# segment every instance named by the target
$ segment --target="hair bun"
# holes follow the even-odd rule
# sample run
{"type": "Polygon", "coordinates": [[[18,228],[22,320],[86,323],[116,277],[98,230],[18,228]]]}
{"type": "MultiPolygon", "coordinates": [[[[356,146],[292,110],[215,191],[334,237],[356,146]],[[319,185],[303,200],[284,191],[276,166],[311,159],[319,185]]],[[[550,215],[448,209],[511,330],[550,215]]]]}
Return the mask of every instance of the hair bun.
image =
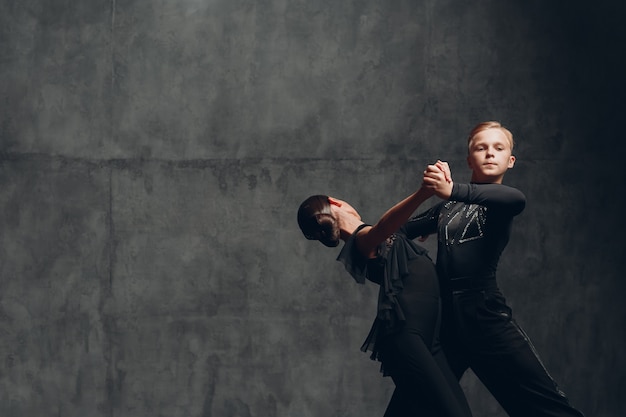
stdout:
{"type": "Polygon", "coordinates": [[[300,229],[306,238],[312,240],[318,240],[328,247],[334,247],[338,245],[340,241],[340,234],[336,219],[333,215],[328,200],[328,196],[322,195],[315,195],[306,199],[299,207],[297,218],[300,229]]]}

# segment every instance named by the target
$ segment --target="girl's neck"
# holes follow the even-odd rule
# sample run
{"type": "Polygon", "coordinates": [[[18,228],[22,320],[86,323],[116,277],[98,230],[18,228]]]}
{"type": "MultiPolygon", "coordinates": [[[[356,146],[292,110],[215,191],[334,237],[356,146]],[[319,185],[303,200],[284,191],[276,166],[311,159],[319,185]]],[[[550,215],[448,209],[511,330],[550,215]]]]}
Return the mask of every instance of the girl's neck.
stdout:
{"type": "Polygon", "coordinates": [[[341,239],[345,241],[349,239],[353,232],[361,225],[365,223],[353,215],[346,214],[339,217],[338,222],[339,222],[340,234],[341,239]]]}

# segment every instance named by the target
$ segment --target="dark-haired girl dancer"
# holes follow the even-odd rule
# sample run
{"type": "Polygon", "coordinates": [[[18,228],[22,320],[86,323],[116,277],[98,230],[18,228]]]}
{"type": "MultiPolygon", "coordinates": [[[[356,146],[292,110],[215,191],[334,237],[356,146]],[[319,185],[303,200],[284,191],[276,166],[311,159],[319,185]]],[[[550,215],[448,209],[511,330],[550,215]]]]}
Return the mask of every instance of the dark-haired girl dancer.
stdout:
{"type": "Polygon", "coordinates": [[[346,202],[331,197],[319,195],[312,196],[303,202],[298,211],[298,223],[306,239],[318,240],[328,247],[336,247],[342,239],[345,243],[338,258],[358,283],[364,283],[366,279],[380,285],[377,317],[361,350],[372,350],[372,358],[381,361],[382,372],[392,378],[396,387],[385,413],[384,417],[411,417],[422,416],[455,417],[470,417],[471,413],[461,388],[449,367],[438,342],[440,305],[438,280],[434,266],[426,251],[407,238],[403,232],[398,230],[421,203],[434,194],[430,189],[421,189],[387,211],[375,225],[365,224],[356,210],[346,202]]]}

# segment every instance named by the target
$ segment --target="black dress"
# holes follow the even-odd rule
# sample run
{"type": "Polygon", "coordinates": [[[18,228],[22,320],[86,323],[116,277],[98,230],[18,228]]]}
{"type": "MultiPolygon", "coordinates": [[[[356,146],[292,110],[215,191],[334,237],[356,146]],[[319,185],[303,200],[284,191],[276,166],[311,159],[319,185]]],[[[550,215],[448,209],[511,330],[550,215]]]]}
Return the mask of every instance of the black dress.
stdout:
{"type": "Polygon", "coordinates": [[[392,378],[396,386],[384,417],[417,416],[467,417],[472,415],[461,388],[449,367],[438,340],[439,335],[440,305],[438,280],[435,268],[426,250],[406,238],[403,233],[398,232],[379,245],[376,258],[367,259],[356,249],[355,236],[360,227],[346,243],[337,259],[345,265],[347,271],[362,285],[366,279],[379,285],[378,312],[371,330],[362,347],[363,351],[372,350],[372,359],[379,360],[383,374],[392,378]]]}

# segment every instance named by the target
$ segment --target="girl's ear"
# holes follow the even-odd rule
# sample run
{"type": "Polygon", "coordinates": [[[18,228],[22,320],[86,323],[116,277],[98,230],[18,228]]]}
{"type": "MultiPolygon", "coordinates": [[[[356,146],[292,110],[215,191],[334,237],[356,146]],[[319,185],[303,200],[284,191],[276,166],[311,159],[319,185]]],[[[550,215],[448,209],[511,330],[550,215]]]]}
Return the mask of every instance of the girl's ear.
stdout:
{"type": "Polygon", "coordinates": [[[342,202],[341,201],[331,197],[328,197],[328,200],[329,204],[334,205],[338,207],[340,207],[342,206],[342,202]]]}

